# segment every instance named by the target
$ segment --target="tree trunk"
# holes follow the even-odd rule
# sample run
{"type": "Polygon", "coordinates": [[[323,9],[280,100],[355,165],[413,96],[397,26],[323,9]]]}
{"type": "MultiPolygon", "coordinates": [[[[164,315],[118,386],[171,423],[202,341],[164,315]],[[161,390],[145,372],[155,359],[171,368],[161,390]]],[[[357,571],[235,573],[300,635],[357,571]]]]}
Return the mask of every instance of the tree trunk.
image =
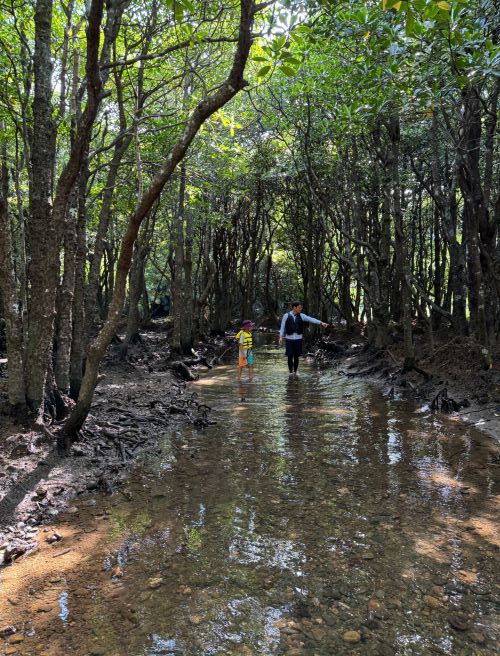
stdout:
{"type": "Polygon", "coordinates": [[[458,147],[458,178],[464,202],[464,232],[466,240],[466,247],[469,285],[468,292],[471,332],[476,334],[481,343],[487,346],[483,282],[479,249],[479,226],[486,208],[482,191],[479,166],[481,142],[481,115],[479,94],[475,88],[469,88],[464,94],[463,102],[464,104],[461,137],[458,147]]]}
{"type": "Polygon", "coordinates": [[[409,371],[415,367],[415,355],[413,342],[412,319],[412,310],[410,288],[410,263],[408,255],[404,231],[401,203],[401,188],[399,170],[400,154],[400,126],[399,117],[393,114],[389,120],[388,127],[389,136],[391,141],[391,158],[393,201],[395,232],[395,242],[396,256],[400,264],[403,277],[401,283],[401,300],[405,353],[404,368],[409,371]]]}
{"type": "Polygon", "coordinates": [[[171,293],[172,299],[172,308],[173,332],[170,346],[173,352],[182,353],[181,336],[182,326],[183,306],[184,302],[183,293],[184,253],[184,231],[185,209],[186,171],[183,162],[180,169],[180,176],[178,206],[174,221],[173,231],[175,235],[174,267],[171,293]]]}
{"type": "Polygon", "coordinates": [[[29,331],[26,352],[25,374],[27,405],[31,412],[38,413],[43,399],[46,373],[51,351],[53,324],[55,309],[55,294],[58,269],[58,255],[60,238],[53,221],[52,209],[53,178],[55,158],[55,133],[52,115],[52,64],[51,53],[52,31],[52,0],[37,0],[35,12],[35,44],[33,65],[34,71],[33,129],[31,152],[30,199],[30,214],[27,228],[29,253],[28,275],[30,288],[29,319],[29,331]]]}
{"type": "Polygon", "coordinates": [[[11,238],[11,233],[8,206],[8,194],[9,190],[6,154],[6,145],[1,143],[0,162],[0,306],[6,325],[8,372],[8,397],[12,412],[16,415],[23,415],[26,410],[26,403],[22,355],[23,351],[22,346],[23,336],[22,319],[17,294],[11,238]]]}
{"type": "Polygon", "coordinates": [[[77,400],[83,374],[83,367],[85,348],[85,284],[86,262],[86,227],[87,223],[86,200],[87,183],[89,174],[87,161],[83,168],[79,181],[77,230],[75,264],[75,275],[73,305],[73,329],[70,369],[70,395],[72,399],[77,400]]]}
{"type": "Polygon", "coordinates": [[[149,249],[149,245],[136,244],[129,279],[129,303],[126,332],[125,338],[120,347],[120,354],[122,358],[126,357],[129,345],[139,340],[139,331],[141,319],[139,307],[140,300],[144,289],[145,264],[149,249]]]}
{"type": "Polygon", "coordinates": [[[70,385],[70,375],[69,373],[73,328],[73,306],[75,283],[75,263],[77,243],[78,205],[78,183],[76,183],[68,204],[68,207],[64,238],[64,268],[62,280],[59,286],[57,299],[56,344],[54,374],[57,387],[64,394],[68,394],[70,385]]]}

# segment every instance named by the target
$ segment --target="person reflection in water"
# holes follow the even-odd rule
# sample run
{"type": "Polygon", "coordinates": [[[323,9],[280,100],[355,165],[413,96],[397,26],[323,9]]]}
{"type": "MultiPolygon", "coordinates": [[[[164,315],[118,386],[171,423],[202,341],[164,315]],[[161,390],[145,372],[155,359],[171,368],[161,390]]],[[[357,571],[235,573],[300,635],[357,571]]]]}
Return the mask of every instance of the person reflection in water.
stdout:
{"type": "Polygon", "coordinates": [[[246,384],[242,383],[239,379],[238,392],[241,402],[246,402],[248,397],[249,392],[249,388],[248,384],[246,384]]]}
{"type": "Polygon", "coordinates": [[[329,324],[302,313],[303,306],[300,301],[294,301],[291,305],[291,311],[284,314],[281,323],[279,334],[279,343],[280,345],[285,337],[286,349],[286,353],[288,360],[288,369],[290,374],[296,374],[299,363],[299,358],[302,354],[303,334],[303,323],[307,322],[327,327],[329,324]]]}

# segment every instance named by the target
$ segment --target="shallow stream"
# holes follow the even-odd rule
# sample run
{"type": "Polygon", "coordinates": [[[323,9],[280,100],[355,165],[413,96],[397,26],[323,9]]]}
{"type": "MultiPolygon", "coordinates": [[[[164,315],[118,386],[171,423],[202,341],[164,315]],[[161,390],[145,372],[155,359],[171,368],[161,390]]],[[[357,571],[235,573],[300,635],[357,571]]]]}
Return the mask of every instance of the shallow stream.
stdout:
{"type": "Polygon", "coordinates": [[[215,368],[192,387],[199,401],[212,407],[215,424],[202,430],[189,426],[176,435],[160,435],[159,450],[138,465],[121,491],[110,496],[90,495],[78,501],[51,526],[64,540],[48,546],[41,537],[40,552],[1,572],[1,622],[20,620],[24,630],[3,643],[4,654],[140,656],[271,656],[403,655],[446,654],[457,656],[494,654],[500,642],[498,568],[498,456],[491,439],[460,423],[399,401],[386,401],[376,387],[302,361],[298,376],[288,376],[282,351],[270,344],[256,349],[256,377],[251,384],[236,382],[234,365],[215,368]]]}

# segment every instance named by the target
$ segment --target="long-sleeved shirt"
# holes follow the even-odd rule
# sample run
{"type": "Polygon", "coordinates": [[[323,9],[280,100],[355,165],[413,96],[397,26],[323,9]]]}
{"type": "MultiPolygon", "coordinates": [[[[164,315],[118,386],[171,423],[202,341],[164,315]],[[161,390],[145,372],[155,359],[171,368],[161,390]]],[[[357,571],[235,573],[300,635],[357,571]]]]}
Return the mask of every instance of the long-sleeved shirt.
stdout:
{"type": "MultiPolygon", "coordinates": [[[[302,334],[294,333],[290,335],[285,335],[285,325],[290,312],[286,312],[283,316],[281,323],[279,335],[288,339],[295,340],[304,338],[302,334]]],[[[300,318],[304,321],[319,325],[323,322],[315,318],[309,316],[303,313],[300,313],[300,318]]]]}

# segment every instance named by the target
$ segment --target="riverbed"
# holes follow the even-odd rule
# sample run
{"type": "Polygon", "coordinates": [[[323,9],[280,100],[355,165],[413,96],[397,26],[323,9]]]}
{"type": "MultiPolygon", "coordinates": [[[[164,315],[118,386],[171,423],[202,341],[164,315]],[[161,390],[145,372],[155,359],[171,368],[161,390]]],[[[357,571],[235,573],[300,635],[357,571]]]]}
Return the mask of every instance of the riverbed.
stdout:
{"type": "Polygon", "coordinates": [[[39,533],[39,551],[0,571],[0,628],[13,625],[17,631],[3,640],[0,653],[25,655],[128,656],[328,656],[348,654],[412,656],[438,654],[461,656],[494,654],[500,641],[498,567],[498,450],[493,439],[458,421],[400,401],[386,400],[376,387],[303,360],[297,376],[288,374],[282,350],[266,343],[256,349],[256,377],[238,384],[234,364],[218,367],[192,385],[193,398],[212,407],[213,424],[200,430],[189,425],[175,434],[159,434],[158,447],[139,463],[119,492],[83,496],[39,533]]]}

